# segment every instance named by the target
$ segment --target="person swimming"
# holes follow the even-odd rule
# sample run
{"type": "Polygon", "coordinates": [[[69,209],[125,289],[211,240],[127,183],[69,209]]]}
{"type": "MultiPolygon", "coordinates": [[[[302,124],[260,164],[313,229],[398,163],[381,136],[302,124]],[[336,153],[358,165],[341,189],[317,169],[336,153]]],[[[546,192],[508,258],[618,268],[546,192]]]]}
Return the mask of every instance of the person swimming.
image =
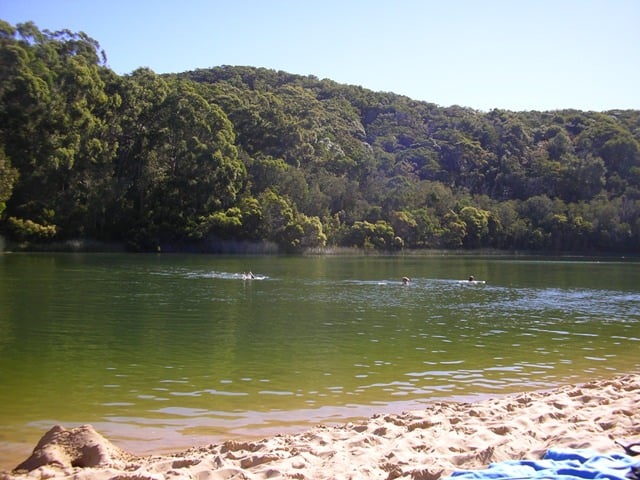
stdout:
{"type": "Polygon", "coordinates": [[[475,277],[472,275],[470,275],[468,279],[469,282],[471,282],[475,281],[475,277]]]}
{"type": "Polygon", "coordinates": [[[402,277],[402,284],[404,285],[408,285],[410,281],[410,279],[409,278],[405,276],[406,277],[402,277]]]}

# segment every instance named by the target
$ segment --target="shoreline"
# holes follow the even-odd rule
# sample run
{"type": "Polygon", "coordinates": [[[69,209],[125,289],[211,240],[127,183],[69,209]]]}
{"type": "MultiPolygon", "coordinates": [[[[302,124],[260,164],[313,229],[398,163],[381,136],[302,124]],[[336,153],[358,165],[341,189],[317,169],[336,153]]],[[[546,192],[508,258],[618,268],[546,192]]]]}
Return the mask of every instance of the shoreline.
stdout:
{"type": "Polygon", "coordinates": [[[303,257],[308,256],[324,256],[329,257],[338,256],[393,256],[397,257],[482,256],[536,258],[548,257],[566,259],[596,259],[633,260],[640,259],[640,253],[603,250],[567,251],[547,250],[504,249],[490,247],[474,248],[422,248],[382,250],[337,245],[307,248],[296,252],[284,252],[271,242],[265,240],[255,242],[239,240],[219,241],[207,246],[186,246],[174,248],[161,248],[146,250],[136,250],[127,247],[126,243],[101,241],[81,238],[39,243],[8,240],[0,235],[0,254],[33,253],[44,253],[97,254],[116,253],[136,255],[163,254],[169,255],[182,254],[203,254],[223,256],[277,256],[286,255],[303,257]]]}
{"type": "Polygon", "coordinates": [[[523,459],[539,459],[550,448],[592,449],[601,453],[623,453],[616,441],[627,443],[640,441],[640,373],[631,373],[607,379],[563,386],[549,390],[512,394],[472,402],[436,401],[422,409],[395,414],[376,414],[361,422],[331,426],[319,425],[301,433],[276,435],[258,440],[228,440],[220,443],[192,447],[179,452],[139,456],[121,449],[88,426],[67,430],[62,427],[49,431],[47,440],[25,464],[32,472],[0,472],[0,479],[66,478],[106,480],[113,477],[147,479],[182,478],[238,478],[255,479],[278,478],[316,479],[343,478],[406,478],[435,480],[459,470],[481,469],[493,462],[523,459]],[[37,465],[44,459],[57,461],[59,465],[37,465]],[[91,459],[86,456],[87,444],[95,454],[91,459]]]}

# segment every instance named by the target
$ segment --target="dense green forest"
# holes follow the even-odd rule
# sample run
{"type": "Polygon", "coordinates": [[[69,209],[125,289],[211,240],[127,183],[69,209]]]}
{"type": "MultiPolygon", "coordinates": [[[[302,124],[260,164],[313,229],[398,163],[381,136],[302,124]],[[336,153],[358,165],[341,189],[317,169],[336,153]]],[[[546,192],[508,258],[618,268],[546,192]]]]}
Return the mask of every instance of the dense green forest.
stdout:
{"type": "Polygon", "coordinates": [[[15,25],[0,20],[0,233],[11,246],[54,245],[77,239],[123,245],[135,251],[230,251],[262,246],[289,252],[344,246],[389,251],[408,249],[470,249],[487,248],[534,251],[640,253],[640,111],[585,112],[576,110],[515,112],[498,109],[486,112],[455,106],[444,107],[395,94],[262,68],[224,66],[162,76],[144,67],[122,76],[111,70],[98,42],[83,33],[41,31],[31,22],[15,25]]]}

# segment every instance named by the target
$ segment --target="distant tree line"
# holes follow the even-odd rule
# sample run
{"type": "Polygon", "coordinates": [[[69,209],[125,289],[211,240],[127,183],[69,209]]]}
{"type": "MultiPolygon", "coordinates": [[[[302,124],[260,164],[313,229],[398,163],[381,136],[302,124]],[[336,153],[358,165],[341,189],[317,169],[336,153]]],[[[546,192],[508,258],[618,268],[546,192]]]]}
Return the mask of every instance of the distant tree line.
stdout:
{"type": "Polygon", "coordinates": [[[394,94],[261,68],[225,66],[163,76],[143,67],[123,77],[110,70],[99,44],[84,33],[40,31],[31,21],[13,26],[0,19],[0,233],[10,242],[27,245],[81,239],[124,244],[133,251],[182,250],[218,251],[223,246],[268,243],[287,253],[336,246],[382,250],[495,248],[508,250],[640,253],[640,111],[618,110],[599,113],[565,110],[543,112],[479,111],[457,106],[443,107],[394,94]]]}

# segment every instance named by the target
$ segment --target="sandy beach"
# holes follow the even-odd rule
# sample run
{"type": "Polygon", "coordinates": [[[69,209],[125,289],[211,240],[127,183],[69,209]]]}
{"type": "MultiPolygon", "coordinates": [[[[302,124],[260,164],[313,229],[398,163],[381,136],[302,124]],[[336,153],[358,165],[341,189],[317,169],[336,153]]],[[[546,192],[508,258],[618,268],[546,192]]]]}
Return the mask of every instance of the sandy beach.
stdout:
{"type": "Polygon", "coordinates": [[[265,479],[282,478],[307,479],[396,479],[433,480],[447,476],[457,470],[481,469],[493,462],[522,459],[540,459],[549,448],[592,449],[600,453],[624,452],[616,441],[626,444],[640,441],[640,374],[629,374],[609,379],[561,387],[551,391],[523,393],[473,403],[435,402],[423,410],[394,414],[375,415],[363,422],[332,426],[319,425],[301,434],[278,435],[258,441],[231,441],[194,447],[174,454],[145,456],[137,456],[121,449],[104,438],[89,425],[69,429],[57,425],[44,435],[31,456],[19,466],[20,470],[0,473],[1,480],[53,478],[141,480],[170,479],[265,479]]]}

